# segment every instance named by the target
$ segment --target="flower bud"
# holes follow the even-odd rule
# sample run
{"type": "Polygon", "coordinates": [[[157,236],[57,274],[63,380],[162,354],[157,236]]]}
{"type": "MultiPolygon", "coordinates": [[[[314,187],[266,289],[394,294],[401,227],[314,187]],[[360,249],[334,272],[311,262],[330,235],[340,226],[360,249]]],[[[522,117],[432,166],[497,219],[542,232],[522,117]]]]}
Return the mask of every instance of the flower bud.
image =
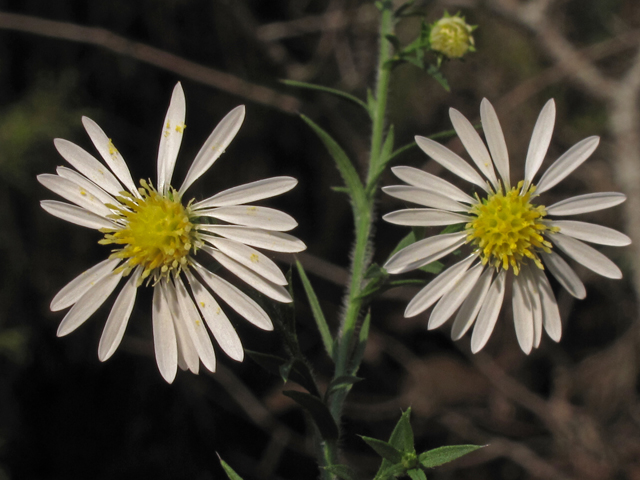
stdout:
{"type": "Polygon", "coordinates": [[[450,16],[446,11],[444,17],[439,20],[432,25],[429,38],[432,50],[441,53],[449,58],[460,58],[465,55],[468,51],[474,51],[474,40],[472,34],[475,27],[466,23],[464,18],[458,15],[450,16]]]}

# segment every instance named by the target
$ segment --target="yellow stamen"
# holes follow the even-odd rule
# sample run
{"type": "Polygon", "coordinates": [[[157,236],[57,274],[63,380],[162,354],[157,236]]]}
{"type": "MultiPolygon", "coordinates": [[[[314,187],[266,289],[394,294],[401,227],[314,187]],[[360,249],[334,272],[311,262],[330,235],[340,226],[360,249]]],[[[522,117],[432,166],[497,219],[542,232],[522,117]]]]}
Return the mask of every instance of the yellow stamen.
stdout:
{"type": "Polygon", "coordinates": [[[501,189],[472,207],[469,214],[475,218],[466,225],[467,242],[473,244],[484,265],[488,264],[506,270],[513,268],[514,274],[518,275],[522,266],[529,258],[538,268],[544,269],[537,252],[550,252],[552,244],[541,235],[546,231],[552,233],[558,230],[541,222],[546,213],[544,206],[536,206],[530,203],[530,199],[536,188],[533,184],[528,191],[521,193],[523,182],[505,193],[501,189]]]}
{"type": "Polygon", "coordinates": [[[119,258],[127,261],[119,269],[127,274],[140,265],[143,269],[141,281],[151,275],[155,282],[172,274],[176,275],[189,264],[189,254],[197,249],[202,243],[191,221],[189,205],[185,208],[180,201],[178,193],[172,189],[164,197],[150,184],[141,179],[140,198],[136,198],[127,192],[122,192],[117,199],[120,205],[108,205],[115,213],[111,216],[125,226],[121,228],[101,229],[105,236],[99,243],[123,245],[121,249],[112,250],[111,258],[119,258]]]}

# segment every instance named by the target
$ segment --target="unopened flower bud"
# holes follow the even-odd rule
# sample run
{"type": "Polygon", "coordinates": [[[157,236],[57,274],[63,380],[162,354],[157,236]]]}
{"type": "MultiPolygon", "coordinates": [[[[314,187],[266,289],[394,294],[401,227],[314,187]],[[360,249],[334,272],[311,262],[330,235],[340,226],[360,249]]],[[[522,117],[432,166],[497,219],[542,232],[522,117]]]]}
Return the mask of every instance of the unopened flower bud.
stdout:
{"type": "Polygon", "coordinates": [[[474,51],[474,40],[472,34],[474,27],[466,23],[464,17],[460,17],[458,14],[451,16],[445,12],[445,16],[432,25],[429,39],[432,50],[439,52],[450,58],[460,58],[465,55],[468,51],[474,51]]]}

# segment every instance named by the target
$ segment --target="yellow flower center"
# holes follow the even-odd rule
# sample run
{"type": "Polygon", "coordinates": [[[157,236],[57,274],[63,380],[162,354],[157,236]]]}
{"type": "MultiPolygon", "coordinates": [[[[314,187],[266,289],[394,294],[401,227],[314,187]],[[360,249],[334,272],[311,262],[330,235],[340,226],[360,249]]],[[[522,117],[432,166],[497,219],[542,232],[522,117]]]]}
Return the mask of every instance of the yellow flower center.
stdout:
{"type": "Polygon", "coordinates": [[[546,225],[541,221],[546,214],[545,206],[536,206],[530,203],[530,198],[536,187],[532,185],[525,194],[521,192],[523,181],[504,194],[501,189],[472,207],[469,214],[475,218],[466,225],[467,237],[467,242],[475,246],[483,264],[488,263],[498,269],[508,270],[510,265],[517,276],[525,259],[529,257],[540,269],[544,269],[537,253],[541,250],[550,253],[552,244],[542,236],[543,231],[556,232],[556,228],[546,225]]]}
{"type": "Polygon", "coordinates": [[[461,58],[474,44],[474,40],[471,34],[472,27],[466,24],[461,17],[454,16],[452,17],[445,17],[439,20],[432,28],[429,39],[433,50],[440,52],[450,58],[461,58]]]}
{"type": "Polygon", "coordinates": [[[190,251],[195,251],[201,244],[190,218],[189,204],[185,209],[176,191],[171,188],[167,195],[159,194],[153,186],[141,179],[139,191],[142,198],[137,198],[127,192],[122,192],[118,199],[120,206],[106,205],[116,212],[111,217],[124,226],[118,228],[101,230],[106,236],[98,243],[105,244],[118,244],[124,246],[112,252],[111,258],[119,258],[127,261],[119,268],[127,274],[139,265],[144,268],[140,281],[152,274],[155,281],[172,273],[176,275],[187,265],[190,251]]]}

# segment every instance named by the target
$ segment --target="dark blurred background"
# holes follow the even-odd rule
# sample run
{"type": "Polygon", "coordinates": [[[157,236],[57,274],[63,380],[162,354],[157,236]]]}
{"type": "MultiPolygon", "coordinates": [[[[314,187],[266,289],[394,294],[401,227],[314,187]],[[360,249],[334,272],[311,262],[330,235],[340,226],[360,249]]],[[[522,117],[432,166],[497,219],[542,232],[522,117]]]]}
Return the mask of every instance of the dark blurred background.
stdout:
{"type": "MultiPolygon", "coordinates": [[[[373,84],[377,45],[377,12],[372,2],[359,0],[117,0],[101,2],[74,0],[0,0],[0,248],[2,255],[0,298],[0,479],[223,479],[216,451],[246,479],[316,479],[310,432],[303,413],[281,394],[283,383],[247,358],[241,365],[220,354],[217,374],[180,373],[172,386],[162,381],[153,358],[149,291],[142,291],[121,347],[107,363],[98,362],[97,345],[108,311],[106,306],[69,337],[56,339],[56,328],[64,313],[49,312],[49,301],[63,285],[107,255],[99,234],[52,217],[39,208],[38,200],[55,197],[36,182],[37,173],[51,173],[64,162],[53,147],[52,138],[64,137],[94,152],[79,120],[85,114],[99,123],[122,153],[136,178],[154,178],[159,134],[173,86],[180,80],[187,96],[187,128],[174,178],[181,180],[203,141],[221,118],[237,104],[247,105],[246,123],[226,153],[190,191],[196,198],[268,176],[289,175],[300,179],[296,190],[264,203],[289,212],[300,222],[294,233],[309,245],[301,257],[332,327],[337,329],[352,237],[350,208],[344,195],[331,189],[342,182],[324,147],[297,115],[302,112],[330,132],[360,166],[366,161],[369,138],[367,115],[358,107],[326,94],[286,87],[278,79],[294,79],[342,89],[362,98],[373,84]]],[[[557,101],[558,119],[546,165],[579,140],[593,134],[603,137],[599,149],[579,170],[548,195],[548,204],[570,195],[595,191],[624,191],[629,202],[584,219],[626,231],[637,243],[626,249],[602,248],[626,273],[623,281],[606,280],[576,265],[587,287],[588,299],[576,302],[555,284],[565,332],[559,345],[544,335],[540,349],[525,357],[516,343],[509,305],[504,311],[483,354],[471,356],[468,336],[454,345],[449,338],[450,323],[433,333],[426,330],[427,313],[408,320],[401,315],[414,290],[393,290],[372,305],[372,333],[360,375],[366,379],[355,386],[345,409],[344,459],[372,477],[377,467],[375,455],[355,434],[387,438],[402,411],[411,405],[418,450],[456,443],[491,444],[485,449],[431,473],[429,479],[640,479],[640,407],[637,396],[639,339],[636,294],[639,290],[640,134],[638,96],[640,88],[640,5],[637,0],[417,0],[429,22],[460,10],[474,26],[477,52],[442,67],[452,89],[447,92],[420,69],[407,65],[398,68],[391,86],[388,121],[395,125],[397,146],[451,128],[447,112],[452,105],[477,122],[481,98],[488,97],[498,109],[509,147],[514,175],[521,175],[530,134],[540,109],[550,96],[557,101]]],[[[299,338],[325,385],[331,372],[298,279],[294,277],[299,338]]],[[[233,316],[246,348],[264,352],[279,351],[277,334],[260,331],[233,316]]],[[[382,264],[406,230],[378,223],[373,260],[382,264]]],[[[400,157],[397,162],[443,173],[416,148],[400,157]]],[[[397,26],[400,40],[408,43],[418,32],[420,19],[408,19],[397,26]]],[[[381,196],[378,211],[382,214],[402,206],[400,202],[381,196]]],[[[452,139],[447,146],[461,153],[460,141],[452,139]]],[[[381,184],[398,182],[387,174],[381,184]]]]}

